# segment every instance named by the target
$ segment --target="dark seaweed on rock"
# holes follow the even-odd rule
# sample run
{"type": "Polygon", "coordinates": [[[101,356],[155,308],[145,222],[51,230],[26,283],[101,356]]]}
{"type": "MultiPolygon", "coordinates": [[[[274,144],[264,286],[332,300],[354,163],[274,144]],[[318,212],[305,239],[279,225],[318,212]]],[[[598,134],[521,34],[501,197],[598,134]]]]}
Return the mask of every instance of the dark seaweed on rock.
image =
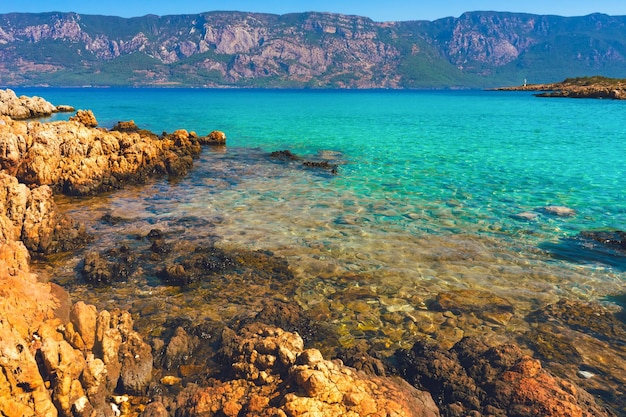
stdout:
{"type": "Polygon", "coordinates": [[[557,243],[546,242],[540,248],[547,250],[554,257],[572,262],[581,263],[606,265],[623,271],[626,270],[626,232],[622,231],[584,231],[575,236],[562,239],[557,243]]]}
{"type": "Polygon", "coordinates": [[[338,167],[336,164],[332,164],[327,161],[314,161],[306,160],[299,156],[294,154],[288,150],[282,150],[280,151],[275,151],[270,154],[270,157],[277,160],[287,162],[302,161],[301,166],[305,168],[314,169],[318,169],[329,172],[335,176],[338,172],[338,167]]]}

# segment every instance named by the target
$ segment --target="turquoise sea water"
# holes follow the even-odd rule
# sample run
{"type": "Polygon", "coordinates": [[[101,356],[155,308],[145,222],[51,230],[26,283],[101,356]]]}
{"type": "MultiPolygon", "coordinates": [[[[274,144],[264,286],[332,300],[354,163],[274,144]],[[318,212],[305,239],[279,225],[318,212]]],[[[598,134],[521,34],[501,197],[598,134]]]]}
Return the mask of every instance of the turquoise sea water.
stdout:
{"type": "MultiPolygon", "coordinates": [[[[133,119],[140,127],[157,132],[186,128],[202,135],[216,129],[226,132],[229,144],[222,152],[206,148],[190,176],[174,183],[163,180],[103,197],[95,209],[92,199],[88,210],[72,199],[67,206],[79,219],[108,212],[152,219],[148,227],[187,215],[219,220],[214,227],[223,244],[271,251],[287,258],[302,281],[296,300],[313,310],[330,295],[346,289],[333,278],[348,271],[369,277],[357,285],[369,287],[368,306],[384,312],[405,313],[413,318],[423,302],[446,290],[473,289],[493,292],[513,302],[522,313],[562,297],[596,300],[623,292],[626,274],[623,260],[607,264],[593,261],[581,263],[565,258],[558,250],[563,241],[585,230],[626,230],[626,102],[597,100],[542,99],[520,92],[448,91],[300,91],[164,89],[24,89],[18,94],[39,95],[54,103],[93,110],[101,126],[110,127],[117,121],[133,119]],[[339,164],[337,176],[271,161],[268,152],[285,149],[307,158],[339,164]],[[575,211],[575,216],[559,217],[541,211],[545,206],[565,206],[575,211]],[[533,212],[535,220],[521,221],[515,214],[533,212]]],[[[347,323],[355,319],[346,313],[336,320],[347,323]]]]}

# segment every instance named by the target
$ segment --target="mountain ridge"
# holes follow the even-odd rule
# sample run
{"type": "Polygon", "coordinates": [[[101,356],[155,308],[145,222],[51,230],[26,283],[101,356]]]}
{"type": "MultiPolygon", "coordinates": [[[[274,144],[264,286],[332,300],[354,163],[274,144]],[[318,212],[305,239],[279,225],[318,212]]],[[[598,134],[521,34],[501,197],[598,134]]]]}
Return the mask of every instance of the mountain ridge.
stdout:
{"type": "Polygon", "coordinates": [[[526,79],[541,83],[577,76],[598,75],[626,78],[626,17],[600,14],[572,17],[503,12],[467,12],[457,18],[451,17],[430,21],[376,22],[367,17],[318,12],[276,14],[215,11],[198,14],[156,16],[152,15],[130,18],[55,12],[41,13],[13,13],[0,15],[0,86],[49,85],[239,87],[302,88],[461,88],[519,85],[526,79]]]}

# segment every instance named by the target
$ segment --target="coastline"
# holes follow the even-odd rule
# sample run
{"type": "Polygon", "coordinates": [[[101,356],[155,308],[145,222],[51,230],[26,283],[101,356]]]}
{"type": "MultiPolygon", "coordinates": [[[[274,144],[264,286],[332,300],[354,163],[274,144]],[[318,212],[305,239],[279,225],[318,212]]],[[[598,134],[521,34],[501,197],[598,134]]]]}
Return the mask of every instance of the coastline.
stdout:
{"type": "MultiPolygon", "coordinates": [[[[375,384],[387,386],[388,392],[399,393],[395,405],[388,405],[395,407],[399,404],[404,415],[411,415],[409,411],[415,405],[407,404],[402,405],[400,399],[414,396],[431,407],[432,403],[401,382],[391,382],[386,379],[375,379],[371,374],[380,374],[390,372],[382,361],[374,356],[375,352],[368,353],[356,350],[352,356],[344,356],[343,362],[350,365],[355,369],[364,369],[370,373],[368,378],[359,376],[359,379],[345,379],[346,384],[343,389],[349,391],[348,384],[363,387],[358,392],[348,395],[344,392],[340,397],[341,401],[335,399],[331,401],[325,391],[325,378],[334,377],[338,375],[348,375],[347,370],[336,363],[333,365],[324,361],[317,353],[303,350],[301,343],[294,335],[285,336],[284,332],[266,327],[252,331],[244,326],[236,329],[236,336],[226,332],[226,338],[222,329],[211,329],[210,333],[217,338],[221,338],[222,352],[226,349],[231,351],[230,356],[226,355],[232,362],[240,363],[241,369],[231,369],[227,366],[215,366],[215,369],[221,369],[232,376],[221,380],[221,385],[214,385],[212,391],[208,386],[188,393],[187,402],[196,404],[194,411],[186,411],[190,415],[194,412],[209,411],[198,406],[198,404],[212,404],[226,414],[242,412],[242,407],[237,408],[234,404],[244,404],[251,416],[254,410],[258,410],[258,398],[276,388],[280,382],[289,381],[307,391],[308,397],[298,397],[293,393],[271,394],[276,398],[280,397],[283,402],[281,407],[295,407],[295,401],[304,398],[308,401],[301,404],[300,413],[310,409],[313,402],[309,398],[317,398],[321,404],[340,404],[342,412],[353,411],[365,415],[365,410],[357,410],[351,409],[356,394],[360,395],[360,403],[365,397],[376,402],[384,400],[367,390],[366,386],[371,382],[375,384]],[[236,346],[252,343],[257,354],[267,355],[287,358],[275,366],[269,362],[262,362],[260,366],[255,359],[246,356],[246,352],[236,346]],[[247,397],[232,397],[237,387],[247,386],[247,397]],[[259,381],[259,377],[263,382],[264,390],[256,391],[252,384],[241,381],[259,381]],[[266,346],[283,346],[287,350],[272,350],[266,346]],[[260,334],[259,331],[267,337],[259,339],[253,334],[260,334]],[[302,357],[297,363],[289,358],[302,357]],[[292,381],[289,372],[298,376],[292,381]],[[216,394],[220,390],[228,394],[216,394]],[[237,357],[239,362],[233,361],[237,357]],[[225,339],[231,342],[224,343],[225,339]],[[301,365],[305,368],[296,368],[301,365]],[[245,373],[242,369],[248,369],[245,373]],[[318,381],[317,385],[313,381],[318,381]],[[261,376],[264,371],[265,375],[261,376]]],[[[443,351],[431,350],[423,346],[414,347],[409,353],[399,353],[398,361],[404,364],[404,369],[399,372],[410,382],[424,389],[424,383],[419,381],[425,378],[416,375],[426,375],[428,371],[428,362],[436,359],[439,355],[443,356],[459,369],[463,368],[459,357],[472,356],[486,366],[492,366],[494,371],[503,375],[508,372],[509,376],[514,375],[513,384],[527,395],[524,399],[539,407],[540,400],[537,393],[527,392],[523,389],[530,390],[533,383],[541,386],[541,394],[546,396],[551,403],[551,413],[545,415],[568,415],[558,413],[557,407],[563,406],[597,415],[612,415],[607,411],[597,407],[592,398],[581,394],[582,390],[570,388],[564,390],[558,387],[568,386],[569,382],[552,376],[534,359],[528,357],[525,353],[513,347],[497,347],[485,346],[478,342],[471,343],[466,340],[463,344],[458,346],[449,353],[443,351]],[[496,366],[491,362],[491,358],[500,357],[504,355],[511,361],[512,365],[502,366],[496,366]],[[420,369],[415,373],[408,369],[420,369]],[[430,358],[421,363],[424,358],[430,358]]],[[[174,334],[163,338],[165,345],[159,350],[152,346],[152,358],[161,356],[166,362],[153,361],[159,363],[160,371],[162,376],[159,381],[161,386],[175,386],[180,383],[176,378],[189,378],[189,374],[196,377],[196,381],[203,380],[197,376],[203,373],[214,375],[215,370],[205,369],[198,370],[197,365],[192,369],[182,358],[191,351],[197,356],[197,350],[202,348],[203,339],[198,329],[193,326],[181,326],[179,331],[176,327],[174,334]],[[162,379],[167,376],[175,379],[162,379]]],[[[255,319],[260,322],[276,324],[280,323],[289,325],[295,331],[304,335],[308,326],[315,328],[314,319],[305,320],[307,315],[300,311],[291,311],[288,315],[283,312],[281,316],[277,310],[286,309],[284,305],[272,311],[265,310],[265,316],[261,315],[255,319]]],[[[91,332],[90,327],[82,322],[86,321],[90,322],[94,321],[80,318],[84,314],[75,312],[73,320],[69,320],[79,331],[80,338],[70,331],[63,333],[64,340],[76,350],[90,351],[91,343],[81,345],[80,340],[85,338],[91,332]]],[[[579,304],[561,306],[566,313],[574,310],[581,311],[590,317],[601,318],[600,323],[607,319],[609,324],[612,316],[601,309],[590,308],[586,310],[579,304]]],[[[132,324],[128,327],[128,319],[120,312],[118,322],[125,322],[125,326],[108,326],[129,340],[136,340],[135,336],[127,336],[132,334],[132,324]]],[[[130,394],[144,394],[149,392],[150,382],[140,381],[138,386],[133,385],[138,381],[133,380],[128,382],[126,388],[130,394]]],[[[167,400],[167,395],[163,394],[154,402],[155,394],[148,400],[144,399],[140,401],[150,401],[154,404],[161,402],[160,406],[152,406],[152,408],[162,407],[171,411],[173,407],[177,406],[172,399],[167,400]]],[[[173,151],[175,156],[178,145],[184,145],[186,141],[195,142],[193,135],[181,132],[169,139],[175,145],[173,151]]],[[[460,301],[442,298],[438,302],[442,311],[458,311],[460,301]]],[[[429,387],[434,397],[441,390],[452,385],[452,381],[444,378],[433,383],[429,387]]],[[[56,186],[59,191],[66,190],[79,190],[79,193],[96,193],[104,188],[90,187],[85,188],[83,183],[80,187],[74,186],[62,187],[56,186]]],[[[489,312],[497,320],[501,320],[507,315],[508,309],[505,303],[498,307],[498,300],[493,300],[497,308],[489,312]]],[[[542,327],[543,319],[547,317],[553,319],[561,314],[557,307],[552,310],[544,312],[542,317],[537,318],[538,327],[542,327]]],[[[148,358],[147,349],[143,343],[136,341],[135,346],[129,351],[148,358]]],[[[128,365],[132,368],[141,368],[141,377],[147,379],[146,360],[140,364],[128,365]]],[[[169,162],[162,166],[179,166],[174,155],[169,152],[164,159],[169,162]]],[[[156,249],[155,253],[166,248],[165,242],[160,242],[155,238],[149,242],[156,249]]],[[[508,403],[497,404],[502,408],[513,407],[519,399],[507,397],[508,403]]],[[[180,271],[177,267],[165,272],[171,277],[176,278],[181,276],[180,271]]],[[[80,377],[75,378],[71,377],[70,381],[78,380],[83,386],[83,391],[87,391],[95,386],[85,384],[80,377]]],[[[252,255],[239,253],[239,257],[250,257],[254,264],[261,263],[259,258],[252,255]]],[[[88,119],[80,121],[76,120],[72,122],[80,131],[84,131],[82,127],[88,119]]],[[[277,260],[270,257],[262,259],[275,269],[277,260]]],[[[191,166],[183,162],[184,170],[173,172],[183,176],[191,166]]],[[[472,379],[476,384],[481,386],[481,375],[473,374],[472,379]]],[[[463,387],[462,383],[456,382],[457,392],[472,388],[467,386],[463,387]]],[[[142,137],[140,133],[133,127],[130,134],[142,137]]],[[[545,336],[549,333],[551,328],[543,328],[541,334],[545,336]]],[[[290,408],[290,415],[298,415],[296,408],[290,408]]],[[[98,262],[94,262],[96,272],[103,269],[101,265],[98,269],[98,262]]],[[[55,179],[49,178],[50,186],[55,187],[55,179]]],[[[232,255],[227,253],[218,255],[225,259],[232,255]]],[[[164,156],[156,156],[148,160],[156,161],[164,156]]],[[[40,180],[30,183],[34,186],[39,185],[40,180]]],[[[60,346],[66,349],[66,344],[58,341],[60,346]]],[[[73,309],[78,311],[83,309],[82,305],[73,309]]],[[[96,394],[95,390],[93,395],[94,399],[103,392],[96,394]]],[[[76,375],[77,370],[72,370],[69,374],[76,375]]],[[[90,401],[92,396],[87,393],[86,398],[90,401]]],[[[441,407],[449,407],[449,404],[440,404],[441,407]]],[[[253,330],[255,323],[248,323],[253,330]]],[[[470,294],[458,294],[463,298],[470,294]]],[[[93,317],[93,313],[89,312],[87,316],[93,317]]],[[[62,319],[63,323],[67,324],[68,320],[62,319]]],[[[163,172],[157,169],[150,172],[163,172]]],[[[618,340],[623,335],[617,334],[618,340]]],[[[431,410],[434,416],[437,411],[431,410]]],[[[143,137],[151,137],[147,133],[143,137]]],[[[462,372],[470,373],[469,369],[462,372]]],[[[184,157],[191,156],[183,153],[184,157]]],[[[42,375],[43,379],[50,378],[42,375]]],[[[22,129],[22,125],[15,125],[22,129]]],[[[332,411],[329,407],[329,416],[332,411]]],[[[160,166],[157,161],[155,166],[160,166]]],[[[55,338],[60,337],[55,333],[55,338]]],[[[272,361],[268,356],[267,361],[272,361]]],[[[470,305],[466,308],[472,309],[470,305]]],[[[108,399],[112,398],[110,393],[108,399]]],[[[457,397],[455,401],[461,400],[457,397]]],[[[542,405],[548,407],[547,403],[542,405]]],[[[7,120],[5,123],[12,123],[7,120]]]]}
{"type": "Polygon", "coordinates": [[[604,77],[583,77],[579,78],[567,79],[561,82],[542,84],[532,84],[508,87],[502,87],[491,89],[493,91],[531,91],[540,92],[534,96],[549,98],[588,98],[603,99],[626,100],[626,80],[606,78],[604,77]]]}

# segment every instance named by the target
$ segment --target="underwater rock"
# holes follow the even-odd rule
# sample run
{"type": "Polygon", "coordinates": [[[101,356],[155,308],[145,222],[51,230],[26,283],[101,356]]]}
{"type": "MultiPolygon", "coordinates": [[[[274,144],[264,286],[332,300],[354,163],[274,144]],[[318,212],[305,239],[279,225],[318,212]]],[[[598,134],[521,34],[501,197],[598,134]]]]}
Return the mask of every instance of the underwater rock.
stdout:
{"type": "Polygon", "coordinates": [[[473,314],[484,320],[501,325],[507,324],[513,316],[514,308],[512,304],[507,300],[492,293],[474,290],[458,290],[441,293],[437,295],[436,300],[431,307],[434,311],[450,311],[456,315],[473,314]]]}
{"type": "Polygon", "coordinates": [[[579,233],[580,238],[594,241],[600,243],[605,246],[622,252],[626,255],[626,231],[617,230],[615,231],[583,231],[579,233]]]}
{"type": "Polygon", "coordinates": [[[327,171],[333,174],[338,174],[338,165],[329,163],[328,161],[313,161],[305,160],[299,156],[294,154],[288,150],[282,150],[270,153],[270,157],[281,161],[291,162],[292,161],[302,161],[302,167],[308,168],[319,169],[327,171]]]}
{"type": "Polygon", "coordinates": [[[560,217],[570,217],[576,215],[575,210],[565,206],[559,206],[552,205],[543,207],[537,209],[537,211],[547,214],[560,217]]]}
{"type": "Polygon", "coordinates": [[[552,256],[574,262],[583,263],[604,264],[622,270],[626,270],[626,232],[618,230],[614,231],[583,231],[576,235],[562,239],[557,242],[547,242],[541,245],[541,248],[550,252],[552,256]]]}
{"type": "Polygon", "coordinates": [[[546,306],[528,315],[527,320],[531,325],[531,330],[527,336],[529,346],[546,364],[552,370],[560,376],[577,381],[578,385],[610,404],[621,415],[626,413],[626,398],[623,393],[626,382],[626,324],[618,318],[617,313],[600,304],[576,301],[560,300],[559,302],[546,306]],[[580,378],[588,372],[595,374],[592,378],[580,378]]]}
{"type": "Polygon", "coordinates": [[[554,376],[544,369],[539,361],[523,353],[519,347],[509,344],[492,347],[475,338],[465,338],[448,351],[438,349],[421,342],[416,343],[410,351],[397,351],[395,357],[400,374],[419,389],[428,389],[440,407],[443,415],[453,415],[542,416],[613,416],[611,412],[598,405],[592,396],[569,381],[554,376]]]}
{"type": "Polygon", "coordinates": [[[517,220],[524,221],[535,221],[538,219],[539,215],[538,213],[531,211],[526,211],[511,215],[512,218],[517,220]]]}

